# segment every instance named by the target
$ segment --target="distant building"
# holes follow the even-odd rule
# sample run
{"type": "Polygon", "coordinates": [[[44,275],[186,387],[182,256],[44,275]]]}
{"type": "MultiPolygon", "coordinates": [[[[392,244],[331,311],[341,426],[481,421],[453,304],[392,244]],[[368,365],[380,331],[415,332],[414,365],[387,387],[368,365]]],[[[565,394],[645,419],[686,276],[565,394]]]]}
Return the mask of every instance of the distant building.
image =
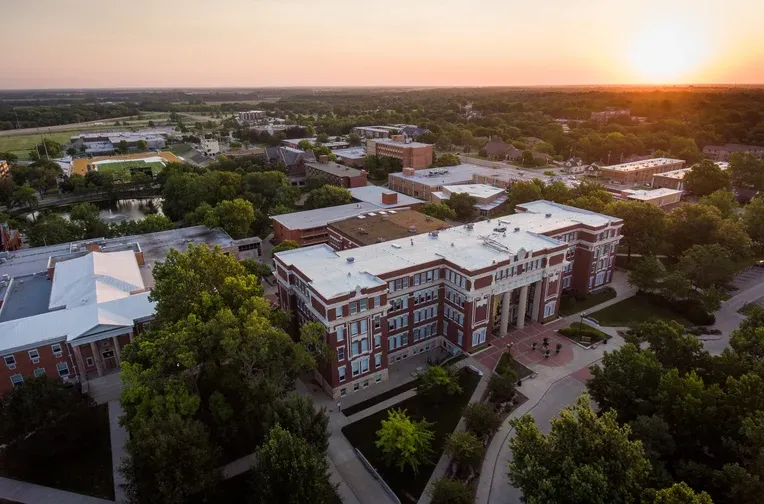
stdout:
{"type": "Polygon", "coordinates": [[[265,159],[272,165],[283,164],[287,169],[287,176],[294,186],[304,186],[306,177],[305,162],[315,162],[316,158],[312,151],[303,151],[299,149],[288,147],[265,147],[265,159]]]}
{"type": "Polygon", "coordinates": [[[425,128],[421,128],[415,125],[403,124],[396,124],[392,125],[370,126],[364,126],[354,127],[351,131],[365,139],[374,138],[388,138],[395,134],[401,134],[413,139],[425,133],[431,132],[430,130],[425,128]]]}
{"type": "Polygon", "coordinates": [[[729,143],[724,145],[706,145],[703,149],[703,153],[706,157],[718,161],[728,161],[731,154],[737,152],[743,152],[753,154],[760,158],[764,158],[764,146],[736,144],[729,143]]]}
{"type": "Polygon", "coordinates": [[[491,138],[483,147],[488,157],[493,158],[506,159],[509,157],[514,158],[522,155],[522,151],[507,143],[500,139],[495,139],[491,138]]]}
{"type": "Polygon", "coordinates": [[[632,112],[628,109],[608,109],[608,110],[597,112],[593,112],[590,119],[599,122],[607,122],[612,119],[618,117],[630,117],[632,112]]]}
{"type": "Polygon", "coordinates": [[[622,190],[619,196],[622,199],[626,199],[645,202],[668,210],[678,205],[680,202],[683,191],[667,188],[655,188],[648,190],[636,190],[628,189],[622,190]]]}
{"type": "Polygon", "coordinates": [[[415,198],[389,189],[374,185],[367,185],[348,189],[355,201],[360,202],[371,203],[382,209],[392,209],[404,207],[414,210],[418,210],[424,205],[424,201],[415,198]]]}
{"type": "Polygon", "coordinates": [[[220,145],[218,140],[213,138],[213,139],[202,138],[201,143],[200,150],[205,154],[209,156],[215,156],[221,152],[220,145]]]}
{"type": "Polygon", "coordinates": [[[356,134],[363,138],[388,138],[390,134],[390,129],[385,127],[377,126],[362,126],[358,127],[354,127],[351,131],[356,134]]]}
{"type": "MultiPolygon", "coordinates": [[[[312,137],[308,138],[286,139],[282,141],[282,145],[289,147],[295,148],[299,148],[299,143],[303,141],[307,141],[311,146],[315,146],[317,142],[316,137],[312,137]]],[[[326,142],[321,143],[321,145],[326,147],[333,151],[339,149],[346,149],[350,147],[350,145],[347,141],[343,140],[331,140],[326,142]]]]}
{"type": "Polygon", "coordinates": [[[239,111],[238,116],[239,122],[245,122],[258,123],[264,121],[266,116],[265,111],[259,110],[250,110],[252,111],[240,112],[239,111]]]}
{"type": "Polygon", "coordinates": [[[354,147],[352,148],[336,150],[332,152],[337,156],[337,160],[342,162],[344,165],[356,167],[363,167],[367,153],[363,147],[354,147]]]}
{"type": "Polygon", "coordinates": [[[399,209],[397,210],[384,210],[362,214],[344,219],[330,222],[327,227],[329,238],[328,242],[329,246],[336,250],[345,250],[401,238],[417,234],[440,230],[448,227],[448,223],[410,209],[399,209]]]}
{"type": "Polygon", "coordinates": [[[389,139],[371,139],[367,140],[367,154],[393,158],[401,160],[403,168],[412,168],[416,170],[427,168],[431,166],[433,162],[433,145],[412,141],[401,135],[394,135],[389,139]]]}
{"type": "Polygon", "coordinates": [[[151,289],[154,285],[152,270],[154,264],[163,260],[171,249],[184,250],[188,243],[204,243],[210,246],[220,246],[225,253],[239,257],[239,244],[251,254],[258,255],[260,239],[256,237],[238,241],[232,239],[221,229],[197,226],[167,231],[112,239],[98,239],[18,250],[0,262],[0,357],[0,393],[22,384],[27,377],[46,375],[68,381],[78,381],[86,392],[90,381],[119,370],[123,348],[155,317],[155,302],[149,299],[151,289]]]}
{"type": "Polygon", "coordinates": [[[506,204],[508,197],[506,190],[504,188],[483,184],[461,184],[461,185],[442,186],[442,190],[431,193],[431,199],[434,203],[438,203],[448,201],[452,195],[465,193],[476,199],[474,206],[480,216],[491,216],[503,212],[506,208],[506,204]]]}
{"type": "MultiPolygon", "coordinates": [[[[685,190],[684,181],[685,176],[691,171],[692,167],[660,173],[652,176],[651,187],[654,188],[664,188],[678,190],[685,190]]],[[[716,162],[715,164],[723,170],[728,169],[728,163],[724,162],[716,162]]]]}
{"type": "Polygon", "coordinates": [[[264,155],[264,149],[257,147],[253,147],[248,149],[242,149],[230,150],[223,153],[227,157],[233,159],[247,157],[260,157],[264,155]]]}
{"type": "Polygon", "coordinates": [[[328,160],[328,156],[319,156],[318,162],[305,162],[305,173],[307,178],[316,177],[327,180],[330,184],[349,189],[350,188],[366,186],[367,180],[367,174],[365,170],[359,170],[348,166],[344,166],[328,160]]]}
{"type": "Polygon", "coordinates": [[[344,219],[379,209],[376,205],[369,203],[353,203],[344,205],[271,216],[274,235],[273,242],[277,244],[287,240],[295,241],[302,247],[316,244],[325,243],[329,240],[329,234],[327,228],[328,222],[344,219]]]}
{"type": "Polygon", "coordinates": [[[600,174],[602,178],[622,184],[645,184],[651,182],[654,175],[683,168],[685,164],[685,160],[666,158],[655,158],[642,161],[600,167],[600,174]]]}
{"type": "Polygon", "coordinates": [[[89,133],[77,135],[71,137],[71,145],[80,152],[90,155],[101,155],[115,152],[122,142],[126,142],[129,150],[137,150],[139,141],[145,142],[148,150],[160,150],[165,148],[166,144],[166,137],[171,133],[164,130],[149,130],[142,132],[89,133]]]}

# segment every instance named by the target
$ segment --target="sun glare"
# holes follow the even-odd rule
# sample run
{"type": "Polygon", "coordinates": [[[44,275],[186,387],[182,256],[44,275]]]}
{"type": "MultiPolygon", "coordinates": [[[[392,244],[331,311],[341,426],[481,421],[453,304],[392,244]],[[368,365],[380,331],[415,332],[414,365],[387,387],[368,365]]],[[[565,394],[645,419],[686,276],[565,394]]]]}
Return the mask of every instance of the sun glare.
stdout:
{"type": "Polygon", "coordinates": [[[664,25],[651,25],[635,35],[631,50],[630,58],[632,66],[639,79],[649,83],[673,83],[688,77],[702,63],[705,56],[705,45],[702,38],[687,27],[680,24],[668,24],[664,25]]]}

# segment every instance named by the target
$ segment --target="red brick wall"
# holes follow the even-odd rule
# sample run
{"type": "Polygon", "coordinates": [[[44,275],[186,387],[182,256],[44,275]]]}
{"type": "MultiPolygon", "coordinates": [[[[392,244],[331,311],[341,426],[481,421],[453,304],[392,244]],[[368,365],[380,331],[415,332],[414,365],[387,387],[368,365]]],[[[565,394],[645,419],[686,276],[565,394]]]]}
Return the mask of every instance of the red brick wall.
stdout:
{"type": "Polygon", "coordinates": [[[6,392],[12,388],[11,375],[20,374],[25,378],[29,377],[34,375],[34,370],[38,368],[44,368],[47,376],[54,377],[59,376],[56,366],[59,363],[66,362],[68,366],[70,379],[74,379],[75,375],[75,370],[73,364],[74,359],[70,357],[69,347],[64,341],[60,342],[62,352],[60,357],[55,357],[50,343],[41,344],[35,347],[30,347],[26,349],[17,351],[12,354],[2,354],[2,358],[8,355],[13,355],[16,362],[15,369],[11,370],[5,363],[4,359],[0,360],[0,393],[6,392]],[[39,353],[39,363],[33,364],[29,356],[28,350],[37,349],[39,353]]]}

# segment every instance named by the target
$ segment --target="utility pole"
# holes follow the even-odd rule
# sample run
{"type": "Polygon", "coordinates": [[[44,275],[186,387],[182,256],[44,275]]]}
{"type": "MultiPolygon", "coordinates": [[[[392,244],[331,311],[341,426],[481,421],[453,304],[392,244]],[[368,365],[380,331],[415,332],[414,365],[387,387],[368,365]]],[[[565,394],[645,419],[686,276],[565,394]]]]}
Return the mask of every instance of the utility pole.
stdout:
{"type": "Polygon", "coordinates": [[[50,159],[44,137],[43,138],[42,132],[41,134],[38,127],[38,132],[40,135],[41,140],[44,148],[46,157],[48,160],[50,159]]]}

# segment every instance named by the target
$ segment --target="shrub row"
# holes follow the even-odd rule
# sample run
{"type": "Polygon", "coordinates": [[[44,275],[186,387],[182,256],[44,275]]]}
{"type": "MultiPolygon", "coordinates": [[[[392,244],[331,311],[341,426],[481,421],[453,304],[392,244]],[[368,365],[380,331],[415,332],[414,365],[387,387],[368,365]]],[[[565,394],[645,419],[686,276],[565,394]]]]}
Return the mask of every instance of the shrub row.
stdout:
{"type": "Polygon", "coordinates": [[[588,336],[591,340],[592,343],[606,339],[602,332],[585,324],[579,328],[576,324],[576,326],[560,329],[559,333],[569,338],[579,341],[581,336],[588,336]]]}
{"type": "Polygon", "coordinates": [[[715,315],[707,312],[700,301],[696,299],[685,299],[677,301],[672,301],[662,295],[655,293],[647,293],[640,291],[637,295],[645,296],[651,304],[669,309],[682,316],[693,324],[703,326],[715,324],[715,315]]]}

